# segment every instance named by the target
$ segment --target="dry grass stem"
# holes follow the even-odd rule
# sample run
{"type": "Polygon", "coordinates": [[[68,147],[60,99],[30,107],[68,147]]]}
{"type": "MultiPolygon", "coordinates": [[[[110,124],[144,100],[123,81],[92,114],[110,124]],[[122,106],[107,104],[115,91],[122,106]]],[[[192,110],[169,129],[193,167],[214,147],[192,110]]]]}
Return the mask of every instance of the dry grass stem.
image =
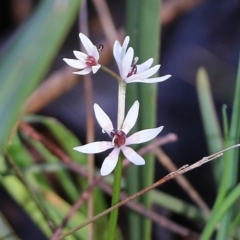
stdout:
{"type": "Polygon", "coordinates": [[[229,150],[240,146],[240,144],[238,144],[218,152],[207,157],[203,157],[202,159],[191,165],[187,165],[187,164],[175,171],[170,173],[150,186],[125,199],[117,204],[113,206],[101,213],[92,218],[92,219],[85,222],[76,227],[57,238],[57,240],[60,240],[80,229],[103,216],[104,216],[109,213],[115,209],[120,207],[124,205],[138,197],[157,187],[182,174],[186,172],[194,169],[206,163],[222,156],[224,152],[228,151],[229,150]]]}

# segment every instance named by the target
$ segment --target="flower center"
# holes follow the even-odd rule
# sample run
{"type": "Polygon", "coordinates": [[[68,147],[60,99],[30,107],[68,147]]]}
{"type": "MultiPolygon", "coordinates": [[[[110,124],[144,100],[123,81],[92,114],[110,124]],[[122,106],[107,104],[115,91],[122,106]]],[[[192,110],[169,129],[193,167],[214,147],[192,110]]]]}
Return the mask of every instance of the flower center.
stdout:
{"type": "Polygon", "coordinates": [[[137,68],[136,64],[132,64],[127,76],[128,77],[132,76],[132,75],[136,74],[137,70],[137,68]]]}
{"type": "Polygon", "coordinates": [[[86,59],[86,64],[90,67],[97,65],[97,63],[94,57],[90,56],[89,55],[86,59]]]}
{"type": "Polygon", "coordinates": [[[133,62],[129,71],[127,77],[129,77],[137,73],[137,65],[138,57],[135,57],[134,62],[133,62]]]}
{"type": "Polygon", "coordinates": [[[123,131],[119,130],[113,130],[111,133],[111,135],[112,139],[113,137],[112,142],[114,146],[119,148],[120,147],[125,144],[126,140],[126,135],[123,131]]]}

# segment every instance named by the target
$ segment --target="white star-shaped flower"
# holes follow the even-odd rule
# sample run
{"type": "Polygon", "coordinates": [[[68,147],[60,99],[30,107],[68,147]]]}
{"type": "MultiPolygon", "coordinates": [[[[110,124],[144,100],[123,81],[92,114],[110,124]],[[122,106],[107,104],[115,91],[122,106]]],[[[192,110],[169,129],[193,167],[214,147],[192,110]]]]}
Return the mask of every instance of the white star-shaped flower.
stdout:
{"type": "Polygon", "coordinates": [[[94,110],[96,118],[103,131],[107,133],[111,137],[112,141],[100,141],[87,144],[82,146],[76,147],[73,149],[81,152],[90,154],[95,153],[99,153],[109,149],[113,148],[112,152],[106,157],[103,163],[100,171],[103,176],[110,174],[113,170],[117,164],[118,158],[120,151],[122,151],[125,157],[130,161],[136,165],[145,165],[145,160],[132,149],[128,145],[144,143],[154,138],[160,133],[163,128],[163,126],[156,128],[143,130],[135,133],[129,137],[126,136],[135,124],[138,116],[139,106],[139,102],[135,101],[133,105],[128,112],[120,130],[114,130],[113,125],[110,119],[104,111],[100,107],[98,104],[94,104],[94,110]]]}
{"type": "Polygon", "coordinates": [[[172,75],[167,75],[160,77],[152,78],[148,78],[150,77],[156,73],[159,69],[161,65],[157,65],[153,67],[151,67],[151,66],[153,62],[153,58],[151,58],[139,65],[136,64],[138,59],[138,58],[133,59],[134,55],[134,51],[132,47],[127,48],[130,39],[128,35],[124,41],[122,47],[119,41],[115,41],[113,49],[113,54],[117,63],[119,70],[121,78],[127,83],[137,82],[148,83],[154,83],[163,81],[168,79],[172,75]]]}
{"type": "Polygon", "coordinates": [[[78,51],[73,51],[74,54],[77,59],[70,59],[64,58],[63,60],[69,65],[74,68],[81,69],[83,69],[81,71],[73,72],[73,73],[81,75],[85,75],[91,72],[92,71],[94,75],[97,72],[101,66],[98,62],[99,58],[99,53],[96,46],[90,41],[88,37],[87,37],[82,33],[80,33],[79,36],[82,43],[87,53],[88,54],[78,51]]]}

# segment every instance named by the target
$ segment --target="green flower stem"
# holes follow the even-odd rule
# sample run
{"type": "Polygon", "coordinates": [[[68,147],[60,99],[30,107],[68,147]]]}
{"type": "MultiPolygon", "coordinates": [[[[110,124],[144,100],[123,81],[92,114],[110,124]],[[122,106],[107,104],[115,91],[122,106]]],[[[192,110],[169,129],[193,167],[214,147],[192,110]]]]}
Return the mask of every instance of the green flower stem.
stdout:
{"type": "Polygon", "coordinates": [[[123,81],[120,76],[108,68],[102,65],[101,66],[102,70],[106,72],[116,79],[117,80],[118,80],[119,84],[120,86],[122,81],[123,83],[123,81]]]}
{"type": "MultiPolygon", "coordinates": [[[[114,172],[114,178],[113,189],[113,193],[111,205],[112,206],[118,203],[120,198],[121,179],[122,171],[122,161],[123,157],[120,153],[117,165],[114,172]]],[[[113,210],[110,215],[108,232],[107,239],[107,240],[111,240],[115,239],[115,234],[117,223],[118,216],[118,212],[119,208],[118,208],[114,210],[113,210]]]]}
{"type": "Polygon", "coordinates": [[[122,79],[119,83],[118,94],[118,114],[117,125],[117,129],[120,129],[124,120],[125,114],[125,107],[126,91],[126,84],[122,79]]]}
{"type": "MultiPolygon", "coordinates": [[[[122,169],[122,163],[123,155],[120,153],[116,168],[115,169],[114,174],[113,193],[111,205],[112,206],[118,203],[120,198],[121,183],[122,169]]],[[[118,112],[117,129],[120,129],[124,120],[125,110],[125,106],[126,88],[126,84],[122,79],[119,83],[118,98],[118,112]]],[[[107,240],[114,240],[118,216],[118,208],[113,211],[112,211],[110,215],[108,232],[107,236],[107,240]]]]}

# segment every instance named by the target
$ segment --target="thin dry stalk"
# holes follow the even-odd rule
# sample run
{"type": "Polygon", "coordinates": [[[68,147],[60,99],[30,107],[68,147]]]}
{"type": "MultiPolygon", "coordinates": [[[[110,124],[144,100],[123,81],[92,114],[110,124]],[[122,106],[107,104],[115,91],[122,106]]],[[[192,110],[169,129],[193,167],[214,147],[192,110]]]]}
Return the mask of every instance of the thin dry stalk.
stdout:
{"type": "MultiPolygon", "coordinates": [[[[86,137],[87,143],[93,142],[95,137],[94,134],[94,124],[93,107],[92,109],[93,103],[92,78],[90,74],[84,76],[84,89],[85,93],[86,111],[86,137]]],[[[86,1],[84,1],[80,10],[79,17],[79,26],[80,32],[81,32],[88,36],[89,35],[88,26],[88,16],[87,11],[88,13],[87,5],[86,1]]],[[[89,154],[87,155],[88,161],[88,183],[90,186],[93,182],[94,176],[95,163],[94,162],[94,156],[93,154],[89,154]]],[[[92,218],[94,214],[94,205],[93,194],[89,194],[88,197],[88,204],[87,202],[88,210],[88,219],[92,218]]],[[[93,238],[93,224],[90,224],[88,228],[88,240],[92,240],[93,238]]],[[[83,52],[83,47],[80,46],[80,47],[83,52]]]]}
{"type": "Polygon", "coordinates": [[[118,33],[114,25],[114,23],[109,9],[107,5],[105,0],[92,0],[93,3],[98,14],[99,20],[100,18],[101,25],[103,29],[105,35],[109,44],[111,49],[115,41],[115,40],[119,40],[118,35],[118,33]]]}
{"type": "Polygon", "coordinates": [[[224,152],[228,151],[229,150],[240,146],[240,144],[238,144],[218,152],[207,157],[203,157],[202,159],[191,165],[187,165],[187,164],[183,166],[176,171],[170,173],[150,186],[127,198],[117,204],[113,206],[101,213],[92,218],[92,219],[85,222],[76,227],[57,238],[56,240],[60,240],[82,228],[86,226],[92,222],[104,216],[117,208],[118,208],[126,204],[136,198],[159,186],[180,175],[184,173],[194,169],[206,163],[222,156],[224,152]]]}
{"type": "Polygon", "coordinates": [[[64,67],[52,73],[32,94],[28,99],[23,109],[23,113],[25,114],[29,114],[34,113],[40,110],[48,104],[50,103],[65,92],[72,88],[74,86],[78,83],[80,79],[78,75],[72,74],[72,70],[73,71],[71,67],[64,67]]]}
{"type": "MultiPolygon", "coordinates": [[[[25,123],[21,123],[20,128],[27,136],[36,140],[40,142],[54,155],[65,163],[73,171],[81,175],[82,176],[87,177],[87,173],[85,169],[76,163],[71,160],[57,145],[50,141],[43,135],[37,132],[34,128],[29,125],[25,123]]],[[[98,176],[85,192],[80,197],[66,216],[59,227],[57,228],[52,237],[52,239],[56,239],[56,237],[60,234],[62,230],[73,215],[80,207],[83,203],[85,201],[88,199],[89,195],[94,188],[103,178],[102,176],[98,176]]],[[[176,134],[169,134],[164,137],[157,138],[148,145],[138,151],[138,154],[143,155],[151,151],[160,145],[163,145],[177,140],[176,134]]],[[[125,159],[123,163],[123,167],[126,167],[131,163],[125,159]]]]}

